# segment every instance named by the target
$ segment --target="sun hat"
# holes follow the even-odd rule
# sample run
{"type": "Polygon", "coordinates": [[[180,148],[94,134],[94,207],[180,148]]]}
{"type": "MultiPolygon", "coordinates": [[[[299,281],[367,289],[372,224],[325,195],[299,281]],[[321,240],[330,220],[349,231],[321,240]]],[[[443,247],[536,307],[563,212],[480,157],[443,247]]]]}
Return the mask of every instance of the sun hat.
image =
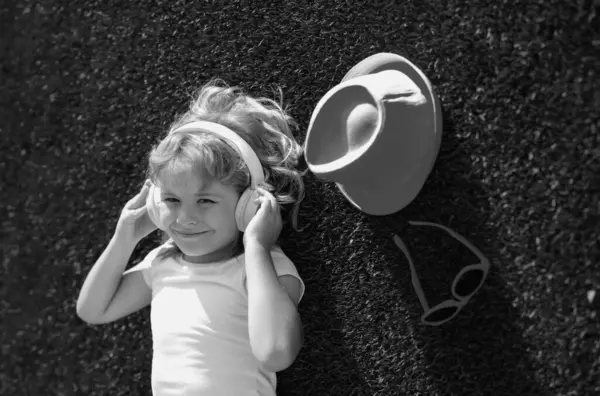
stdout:
{"type": "Polygon", "coordinates": [[[442,133],[442,117],[440,103],[429,80],[419,68],[402,56],[391,53],[378,53],[363,60],[350,69],[341,82],[326,93],[318,103],[312,114],[304,147],[306,161],[310,171],[319,178],[334,181],[348,201],[363,212],[374,215],[386,215],[399,211],[414,200],[422,188],[432,169],[439,150],[442,133]]]}

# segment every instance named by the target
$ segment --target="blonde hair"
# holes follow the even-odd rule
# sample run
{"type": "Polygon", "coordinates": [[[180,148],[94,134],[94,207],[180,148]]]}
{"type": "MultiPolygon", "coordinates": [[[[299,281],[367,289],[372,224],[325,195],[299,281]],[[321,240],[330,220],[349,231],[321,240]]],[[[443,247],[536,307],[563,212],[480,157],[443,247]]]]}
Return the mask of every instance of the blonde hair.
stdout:
{"type": "Polygon", "coordinates": [[[193,121],[211,121],[225,126],[237,133],[241,137],[254,149],[263,167],[265,178],[264,187],[272,193],[285,211],[289,208],[293,228],[297,230],[297,216],[300,203],[304,197],[304,184],[302,178],[306,171],[297,170],[298,162],[303,152],[302,146],[297,143],[291,130],[298,125],[282,106],[282,93],[280,88],[280,103],[264,97],[254,98],[247,94],[239,87],[230,87],[222,79],[212,79],[198,90],[186,112],[176,118],[164,139],[154,146],[149,155],[148,177],[155,183],[162,177],[181,167],[192,167],[202,175],[232,186],[240,193],[250,185],[250,174],[245,162],[233,148],[220,137],[210,133],[192,133],[182,132],[172,133],[178,128],[193,121]]]}

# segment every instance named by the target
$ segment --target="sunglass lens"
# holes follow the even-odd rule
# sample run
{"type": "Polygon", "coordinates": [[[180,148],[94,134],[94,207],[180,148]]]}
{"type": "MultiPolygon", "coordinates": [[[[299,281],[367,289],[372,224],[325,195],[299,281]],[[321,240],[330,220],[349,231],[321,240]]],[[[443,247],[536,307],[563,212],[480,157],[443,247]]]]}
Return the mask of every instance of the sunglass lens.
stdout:
{"type": "Polygon", "coordinates": [[[423,319],[427,322],[433,323],[442,321],[446,320],[456,313],[458,307],[454,306],[450,306],[435,310],[430,313],[423,319]]]}
{"type": "Polygon", "coordinates": [[[484,274],[483,270],[473,269],[462,274],[460,278],[457,282],[455,286],[455,292],[457,296],[461,297],[465,297],[471,294],[479,287],[483,280],[484,274]]]}

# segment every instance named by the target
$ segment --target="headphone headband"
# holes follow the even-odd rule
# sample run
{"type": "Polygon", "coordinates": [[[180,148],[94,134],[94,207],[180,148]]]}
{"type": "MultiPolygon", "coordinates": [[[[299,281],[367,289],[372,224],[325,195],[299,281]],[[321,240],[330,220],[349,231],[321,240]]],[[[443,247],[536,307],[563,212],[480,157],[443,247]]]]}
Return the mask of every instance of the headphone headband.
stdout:
{"type": "Polygon", "coordinates": [[[264,182],[264,174],[262,166],[258,157],[255,152],[247,142],[236,133],[230,129],[220,124],[207,121],[196,121],[184,125],[172,131],[170,134],[182,132],[209,132],[214,133],[224,138],[237,149],[248,168],[251,176],[251,188],[255,189],[260,184],[264,182]]]}

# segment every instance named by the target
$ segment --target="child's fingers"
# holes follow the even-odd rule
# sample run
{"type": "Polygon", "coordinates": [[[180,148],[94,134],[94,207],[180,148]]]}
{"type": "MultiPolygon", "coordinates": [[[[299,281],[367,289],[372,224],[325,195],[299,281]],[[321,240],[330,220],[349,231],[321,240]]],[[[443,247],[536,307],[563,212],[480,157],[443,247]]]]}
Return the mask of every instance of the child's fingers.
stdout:
{"type": "Polygon", "coordinates": [[[274,195],[270,192],[264,188],[259,186],[258,188],[257,186],[257,191],[258,191],[260,195],[266,198],[270,201],[271,201],[275,200],[276,202],[274,195]]]}
{"type": "Polygon", "coordinates": [[[258,191],[260,195],[258,199],[260,199],[261,204],[265,204],[263,206],[268,209],[272,209],[273,207],[273,198],[274,198],[271,193],[264,189],[258,186],[257,191],[258,191]]]}
{"type": "Polygon", "coordinates": [[[144,200],[145,202],[145,199],[150,189],[150,185],[149,183],[145,183],[142,188],[137,197],[138,197],[138,200],[144,200]]]}
{"type": "Polygon", "coordinates": [[[269,198],[271,209],[276,212],[277,211],[278,211],[279,206],[275,197],[271,194],[269,194],[269,198]]]}
{"type": "Polygon", "coordinates": [[[259,186],[256,189],[257,194],[258,192],[258,196],[257,200],[261,199],[261,202],[263,202],[268,199],[269,192],[263,188],[259,186]]]}
{"type": "Polygon", "coordinates": [[[267,192],[268,193],[258,197],[253,201],[259,205],[259,210],[263,210],[267,211],[271,213],[277,212],[279,210],[279,206],[275,199],[272,195],[267,192]]]}
{"type": "Polygon", "coordinates": [[[269,192],[267,192],[268,199],[270,203],[270,208],[271,208],[273,212],[278,213],[281,211],[281,207],[277,201],[277,200],[273,194],[269,192]]]}
{"type": "Polygon", "coordinates": [[[150,186],[149,184],[145,183],[142,188],[140,192],[136,195],[127,203],[127,207],[130,209],[136,209],[145,204],[147,196],[150,186]]]}
{"type": "Polygon", "coordinates": [[[146,206],[145,205],[140,208],[134,210],[133,213],[134,217],[137,218],[141,217],[147,210],[146,206]]]}
{"type": "Polygon", "coordinates": [[[257,189],[258,193],[259,191],[259,196],[255,199],[255,203],[260,204],[259,210],[263,210],[266,211],[270,214],[275,215],[280,215],[281,211],[281,208],[277,201],[277,200],[273,194],[263,188],[259,187],[257,189]]]}

